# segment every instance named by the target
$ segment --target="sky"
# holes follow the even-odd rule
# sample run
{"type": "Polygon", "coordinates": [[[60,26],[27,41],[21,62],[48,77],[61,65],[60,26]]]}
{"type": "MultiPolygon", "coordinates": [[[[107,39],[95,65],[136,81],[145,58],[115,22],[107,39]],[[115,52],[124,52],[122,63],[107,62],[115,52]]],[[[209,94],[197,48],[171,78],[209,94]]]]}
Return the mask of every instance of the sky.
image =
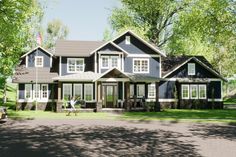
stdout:
{"type": "Polygon", "coordinates": [[[46,26],[48,22],[54,19],[58,19],[62,21],[69,29],[69,33],[67,39],[72,40],[103,40],[103,33],[105,29],[110,27],[109,25],[108,18],[111,13],[111,9],[115,7],[121,6],[119,0],[46,0],[39,0],[45,6],[44,11],[43,26],[47,27],[46,26]]]}

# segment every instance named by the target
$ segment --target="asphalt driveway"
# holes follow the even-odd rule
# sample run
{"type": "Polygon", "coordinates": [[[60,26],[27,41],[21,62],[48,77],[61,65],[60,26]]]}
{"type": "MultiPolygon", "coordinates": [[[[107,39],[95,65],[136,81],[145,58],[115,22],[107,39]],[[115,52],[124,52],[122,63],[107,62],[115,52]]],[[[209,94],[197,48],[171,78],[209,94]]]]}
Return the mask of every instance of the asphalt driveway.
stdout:
{"type": "Polygon", "coordinates": [[[195,157],[200,156],[210,156],[214,157],[231,156],[236,156],[236,126],[232,125],[227,125],[196,123],[177,123],[154,121],[135,121],[101,120],[55,120],[35,119],[37,120],[15,121],[9,121],[6,123],[0,124],[0,156],[6,157],[11,156],[25,156],[43,157],[52,156],[66,156],[70,157],[77,156],[110,156],[191,156],[195,157]]]}

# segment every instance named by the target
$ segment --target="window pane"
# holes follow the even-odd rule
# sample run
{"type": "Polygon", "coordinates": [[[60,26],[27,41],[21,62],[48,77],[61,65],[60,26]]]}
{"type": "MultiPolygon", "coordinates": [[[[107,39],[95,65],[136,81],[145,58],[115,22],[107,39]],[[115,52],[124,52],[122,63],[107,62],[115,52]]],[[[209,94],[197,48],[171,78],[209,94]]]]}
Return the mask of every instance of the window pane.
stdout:
{"type": "Polygon", "coordinates": [[[85,84],[84,87],[84,98],[86,101],[90,101],[93,100],[93,84],[85,84]]]}
{"type": "Polygon", "coordinates": [[[76,60],[76,71],[79,72],[83,72],[84,70],[84,61],[80,59],[81,60],[76,60]]]}
{"type": "Polygon", "coordinates": [[[112,57],[111,60],[111,66],[114,67],[118,67],[118,57],[112,57]]]}
{"type": "Polygon", "coordinates": [[[137,85],[137,97],[141,97],[145,96],[145,85],[137,85]]]}
{"type": "Polygon", "coordinates": [[[78,100],[82,99],[82,84],[74,84],[74,96],[79,98],[78,99],[78,100]]]}
{"type": "Polygon", "coordinates": [[[195,63],[188,63],[188,75],[195,75],[195,63]]]}
{"type": "Polygon", "coordinates": [[[134,95],[134,85],[132,84],[130,84],[130,97],[133,97],[134,95]]]}
{"type": "Polygon", "coordinates": [[[70,72],[74,72],[75,70],[75,60],[73,59],[69,59],[68,62],[69,66],[68,64],[69,68],[68,66],[70,72]]]}
{"type": "Polygon", "coordinates": [[[32,90],[32,85],[30,84],[25,84],[25,98],[27,99],[32,98],[31,92],[32,90]]]}
{"type": "Polygon", "coordinates": [[[71,98],[72,94],[72,84],[63,84],[63,99],[68,100],[71,98]]]}
{"type": "Polygon", "coordinates": [[[206,85],[199,85],[199,98],[201,99],[205,99],[206,97],[206,85]]]}
{"type": "Polygon", "coordinates": [[[149,84],[148,87],[148,97],[153,98],[157,95],[156,94],[155,84],[149,84]]]}
{"type": "Polygon", "coordinates": [[[143,73],[147,73],[149,68],[149,66],[148,59],[135,59],[133,62],[133,71],[136,72],[143,73]]]}
{"type": "Polygon", "coordinates": [[[36,84],[33,85],[34,94],[34,98],[40,98],[40,84],[37,84],[37,87],[36,84]]]}
{"type": "Polygon", "coordinates": [[[46,85],[42,85],[42,98],[48,98],[48,86],[46,85]]]}
{"type": "Polygon", "coordinates": [[[182,98],[184,99],[188,99],[189,97],[189,85],[182,85],[182,98]]]}
{"type": "Polygon", "coordinates": [[[102,57],[102,67],[109,67],[108,60],[108,58],[106,57],[102,57]]]}
{"type": "Polygon", "coordinates": [[[198,97],[198,86],[196,85],[192,85],[190,86],[191,94],[191,99],[197,99],[198,97]]]}

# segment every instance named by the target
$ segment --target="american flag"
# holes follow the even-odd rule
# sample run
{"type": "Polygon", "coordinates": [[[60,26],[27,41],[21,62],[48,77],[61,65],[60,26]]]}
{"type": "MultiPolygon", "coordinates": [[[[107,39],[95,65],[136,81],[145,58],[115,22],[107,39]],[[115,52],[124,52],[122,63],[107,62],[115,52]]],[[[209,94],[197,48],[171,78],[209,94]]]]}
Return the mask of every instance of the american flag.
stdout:
{"type": "Polygon", "coordinates": [[[37,43],[40,47],[42,43],[42,37],[40,31],[37,35],[37,43]]]}

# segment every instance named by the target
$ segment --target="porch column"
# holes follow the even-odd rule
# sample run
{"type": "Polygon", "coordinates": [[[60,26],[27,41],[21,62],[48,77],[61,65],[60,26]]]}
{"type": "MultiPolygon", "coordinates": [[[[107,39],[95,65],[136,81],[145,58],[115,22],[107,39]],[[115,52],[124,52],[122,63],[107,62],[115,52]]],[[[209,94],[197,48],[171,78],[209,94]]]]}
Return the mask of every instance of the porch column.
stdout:
{"type": "Polygon", "coordinates": [[[97,98],[96,111],[101,111],[102,110],[102,106],[101,93],[101,83],[99,80],[97,83],[97,91],[96,89],[97,98]]]}
{"type": "Polygon", "coordinates": [[[155,108],[155,112],[160,112],[161,108],[159,101],[159,82],[155,82],[156,93],[156,97],[155,108]]]}
{"type": "Polygon", "coordinates": [[[56,106],[56,112],[61,112],[62,110],[63,103],[62,99],[61,92],[62,83],[60,82],[58,82],[58,98],[56,106]]]}
{"type": "Polygon", "coordinates": [[[131,109],[130,104],[130,82],[126,82],[126,109],[129,110],[131,109]]]}

